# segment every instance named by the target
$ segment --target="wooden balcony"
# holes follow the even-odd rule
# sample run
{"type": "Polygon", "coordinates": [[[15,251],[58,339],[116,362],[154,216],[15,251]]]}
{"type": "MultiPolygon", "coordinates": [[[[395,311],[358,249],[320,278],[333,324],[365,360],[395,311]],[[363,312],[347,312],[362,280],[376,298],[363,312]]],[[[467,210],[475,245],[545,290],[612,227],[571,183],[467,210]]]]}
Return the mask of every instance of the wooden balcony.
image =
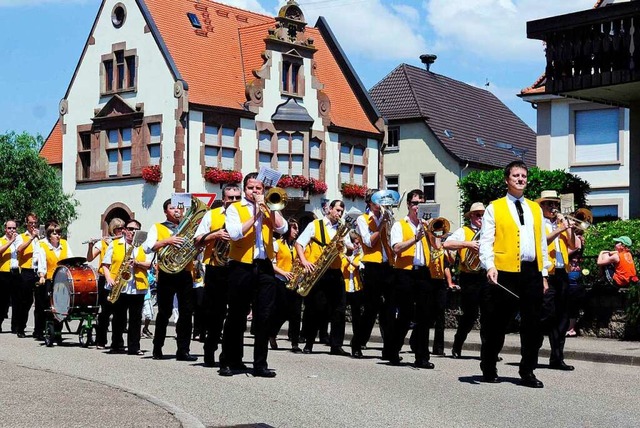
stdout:
{"type": "Polygon", "coordinates": [[[590,10],[527,22],[527,38],[543,40],[546,44],[546,93],[567,96],[628,107],[632,103],[640,101],[640,1],[632,1],[590,10]]]}

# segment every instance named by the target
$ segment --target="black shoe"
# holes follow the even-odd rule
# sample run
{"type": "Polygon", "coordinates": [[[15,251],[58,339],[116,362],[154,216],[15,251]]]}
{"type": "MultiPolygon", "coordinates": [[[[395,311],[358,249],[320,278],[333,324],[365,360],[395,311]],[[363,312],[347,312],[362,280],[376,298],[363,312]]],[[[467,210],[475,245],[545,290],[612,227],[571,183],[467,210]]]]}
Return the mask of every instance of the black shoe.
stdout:
{"type": "Polygon", "coordinates": [[[488,383],[499,383],[499,381],[498,376],[496,372],[492,372],[494,373],[483,373],[482,380],[483,378],[483,382],[488,383]]]}
{"type": "Polygon", "coordinates": [[[558,363],[550,363],[549,366],[550,369],[565,371],[572,371],[576,368],[575,367],[571,365],[567,365],[564,361],[562,361],[558,363]]]}
{"type": "Polygon", "coordinates": [[[215,357],[213,356],[204,355],[204,366],[207,367],[211,368],[216,366],[215,357]]]}
{"type": "Polygon", "coordinates": [[[190,362],[197,361],[198,357],[192,355],[188,352],[184,353],[177,353],[176,356],[176,360],[179,361],[186,361],[190,362]]]}
{"type": "Polygon", "coordinates": [[[451,354],[452,358],[457,359],[461,358],[461,350],[457,349],[452,349],[451,354]]]}
{"type": "Polygon", "coordinates": [[[444,349],[434,349],[431,354],[433,355],[440,356],[444,356],[445,354],[444,349]]]}
{"type": "Polygon", "coordinates": [[[385,351],[382,352],[381,360],[386,361],[398,360],[397,361],[398,363],[403,360],[403,357],[401,357],[396,354],[397,355],[390,354],[385,351]]]}
{"type": "Polygon", "coordinates": [[[418,360],[416,360],[414,364],[414,367],[418,368],[429,369],[434,369],[434,364],[429,361],[420,359],[418,360]]]}
{"type": "Polygon", "coordinates": [[[328,346],[330,345],[330,341],[329,337],[323,337],[319,339],[319,341],[320,343],[325,345],[328,346]]]}
{"type": "Polygon", "coordinates": [[[152,353],[152,358],[155,360],[162,360],[164,357],[163,353],[161,349],[154,349],[152,353]]]}
{"type": "Polygon", "coordinates": [[[338,348],[332,348],[330,352],[330,355],[345,356],[349,356],[351,355],[347,352],[341,347],[336,347],[338,348]]]}
{"type": "Polygon", "coordinates": [[[520,384],[523,386],[533,388],[543,388],[544,386],[542,382],[536,378],[536,376],[532,373],[528,373],[524,374],[521,374],[521,380],[520,384]]]}
{"type": "Polygon", "coordinates": [[[303,349],[303,354],[311,354],[312,352],[312,348],[308,346],[305,346],[303,349]]]}
{"type": "Polygon", "coordinates": [[[354,358],[359,359],[363,358],[363,354],[361,350],[356,348],[353,348],[351,352],[351,356],[354,358]]]}
{"type": "Polygon", "coordinates": [[[125,348],[123,347],[114,347],[112,346],[108,353],[111,354],[125,354],[126,352],[125,348]]]}
{"type": "Polygon", "coordinates": [[[244,363],[240,362],[241,363],[231,364],[229,366],[230,368],[235,371],[243,371],[247,370],[247,366],[244,363]]]}
{"type": "Polygon", "coordinates": [[[138,351],[128,351],[127,354],[130,355],[142,356],[146,353],[145,352],[141,350],[136,350],[138,351]]]}
{"type": "Polygon", "coordinates": [[[26,336],[27,335],[23,332],[18,332],[17,335],[18,338],[25,338],[26,336]]]}
{"type": "Polygon", "coordinates": [[[265,368],[261,368],[257,369],[254,369],[252,373],[254,377],[258,377],[271,378],[276,377],[276,372],[272,370],[265,368]]]}
{"type": "Polygon", "coordinates": [[[228,377],[233,376],[233,373],[230,367],[226,366],[224,366],[220,368],[218,372],[219,375],[222,376],[228,377]]]}
{"type": "Polygon", "coordinates": [[[276,350],[279,348],[278,345],[277,341],[275,337],[270,337],[269,339],[269,343],[270,347],[272,350],[276,350]]]}
{"type": "Polygon", "coordinates": [[[291,352],[295,353],[299,353],[303,352],[301,348],[299,346],[295,345],[293,345],[291,349],[291,352]]]}
{"type": "Polygon", "coordinates": [[[401,365],[402,357],[400,357],[396,355],[397,356],[390,356],[387,359],[389,363],[389,365],[394,366],[399,366],[401,365]]]}

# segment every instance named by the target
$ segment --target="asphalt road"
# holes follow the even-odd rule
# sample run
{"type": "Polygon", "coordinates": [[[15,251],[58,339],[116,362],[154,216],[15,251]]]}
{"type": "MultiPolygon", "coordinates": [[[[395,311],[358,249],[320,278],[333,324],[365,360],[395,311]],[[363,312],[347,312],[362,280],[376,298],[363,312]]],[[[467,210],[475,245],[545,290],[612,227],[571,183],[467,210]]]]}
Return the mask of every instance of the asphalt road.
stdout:
{"type": "MultiPolygon", "coordinates": [[[[518,385],[518,355],[503,354],[504,360],[498,366],[501,384],[485,384],[481,382],[477,351],[469,350],[461,360],[438,357],[432,359],[436,366],[434,370],[415,369],[410,366],[392,367],[379,360],[380,345],[364,351],[365,360],[329,356],[327,347],[317,344],[312,355],[293,354],[284,349],[269,352],[269,365],[279,374],[273,379],[254,378],[246,373],[227,378],[218,376],[217,370],[202,366],[202,344],[193,343],[192,353],[201,357],[196,363],[179,362],[172,358],[157,362],[146,356],[111,355],[103,351],[78,347],[76,336],[67,335],[64,345],[47,348],[29,338],[21,339],[6,333],[0,335],[0,368],[3,372],[0,383],[0,426],[171,426],[178,419],[183,426],[218,426],[331,427],[342,426],[373,427],[538,427],[640,427],[640,407],[637,402],[640,371],[634,366],[572,360],[577,369],[573,372],[561,372],[540,368],[535,373],[545,384],[545,389],[529,389],[518,385]],[[65,414],[75,408],[69,419],[46,423],[46,419],[30,419],[22,413],[41,414],[50,401],[56,402],[55,411],[65,414]],[[52,378],[49,390],[29,388],[29,382],[43,383],[34,373],[62,378],[77,385],[61,392],[52,378]],[[103,417],[83,420],[81,415],[97,413],[103,417]],[[140,415],[128,416],[132,407],[140,406],[140,415]],[[114,395],[107,407],[103,402],[109,394],[114,395]]],[[[164,355],[175,353],[175,341],[168,338],[164,355]]],[[[244,362],[251,362],[252,347],[246,346],[244,362]]],[[[143,339],[142,349],[151,350],[151,340],[143,339]]],[[[413,361],[412,355],[404,353],[405,362],[413,361]]],[[[279,340],[283,349],[289,342],[279,340]]]]}

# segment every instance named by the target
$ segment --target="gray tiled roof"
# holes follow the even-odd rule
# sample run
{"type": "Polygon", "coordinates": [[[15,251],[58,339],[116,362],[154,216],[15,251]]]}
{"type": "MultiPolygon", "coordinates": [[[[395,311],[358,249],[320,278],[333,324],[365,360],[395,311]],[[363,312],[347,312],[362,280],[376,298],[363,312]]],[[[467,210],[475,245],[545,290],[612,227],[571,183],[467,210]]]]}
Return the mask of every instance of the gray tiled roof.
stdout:
{"type": "Polygon", "coordinates": [[[393,125],[395,121],[423,120],[432,131],[447,151],[460,161],[477,163],[487,167],[502,167],[517,158],[510,150],[495,147],[496,142],[511,144],[515,148],[527,150],[523,160],[530,166],[536,165],[536,134],[528,126],[489,91],[407,64],[402,64],[370,89],[371,98],[384,117],[393,125]],[[484,143],[484,147],[477,141],[479,137],[484,143]]]}

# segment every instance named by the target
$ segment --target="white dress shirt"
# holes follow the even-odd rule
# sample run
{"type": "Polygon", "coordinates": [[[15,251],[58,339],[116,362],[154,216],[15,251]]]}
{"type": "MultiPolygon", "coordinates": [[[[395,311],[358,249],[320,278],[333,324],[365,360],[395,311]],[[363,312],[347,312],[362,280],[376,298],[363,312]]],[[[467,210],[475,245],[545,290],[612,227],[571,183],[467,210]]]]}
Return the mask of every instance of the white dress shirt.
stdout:
{"type": "MultiPolygon", "coordinates": [[[[413,266],[425,266],[426,263],[422,241],[422,239],[415,243],[414,248],[413,266]]],[[[395,222],[391,230],[391,240],[390,244],[392,248],[397,244],[402,242],[406,239],[403,239],[402,226],[400,222],[395,222]]],[[[405,219],[410,226],[415,236],[418,232],[419,228],[424,227],[420,221],[418,225],[414,225],[411,221],[407,215],[405,219]]]]}
{"type": "MultiPolygon", "coordinates": [[[[158,240],[158,231],[157,224],[153,224],[148,232],[146,241],[141,245],[145,253],[149,254],[154,252],[153,247],[158,240]]],[[[168,228],[170,232],[170,236],[172,236],[176,233],[178,225],[168,221],[164,221],[166,222],[160,223],[168,228]]]]}
{"type": "MultiPolygon", "coordinates": [[[[361,236],[362,244],[370,248],[372,247],[371,242],[371,235],[376,232],[370,230],[368,223],[365,218],[365,215],[362,215],[357,218],[356,222],[358,234],[361,236]]],[[[383,218],[382,213],[378,218],[372,213],[369,214],[374,220],[379,230],[383,218]]],[[[382,248],[382,262],[386,262],[389,260],[383,245],[382,248]]],[[[380,235],[380,241],[382,238],[380,235]]]]}
{"type": "MultiPolygon", "coordinates": [[[[10,251],[11,256],[10,263],[10,269],[15,269],[19,267],[18,257],[18,253],[17,248],[21,245],[23,241],[21,236],[16,234],[16,238],[12,244],[6,249],[10,251]]],[[[5,234],[4,238],[8,240],[7,236],[5,234]]]]}
{"type": "MultiPolygon", "coordinates": [[[[507,205],[511,215],[516,225],[518,225],[520,234],[520,260],[524,262],[530,262],[536,260],[536,251],[533,214],[529,205],[526,201],[524,197],[519,198],[523,211],[524,225],[521,225],[515,204],[516,198],[510,194],[507,194],[507,205]]],[[[495,241],[495,233],[496,231],[494,205],[490,203],[484,213],[480,239],[480,259],[482,267],[488,270],[495,267],[493,246],[495,241]]],[[[540,227],[540,243],[542,255],[543,276],[547,276],[547,270],[549,263],[547,254],[546,231],[544,222],[542,221],[540,227]]],[[[537,207],[540,212],[540,217],[543,219],[541,208],[537,207]]],[[[517,237],[513,236],[513,242],[515,246],[517,237]]]]}
{"type": "MultiPolygon", "coordinates": [[[[211,232],[211,218],[212,216],[210,212],[214,210],[209,210],[202,219],[195,233],[195,237],[211,232]]],[[[221,207],[221,212],[224,216],[225,211],[225,207],[221,207]]],[[[213,209],[217,211],[217,208],[213,209]]]]}
{"type": "MultiPolygon", "coordinates": [[[[297,239],[296,243],[300,244],[302,248],[306,248],[312,238],[315,238],[316,240],[321,242],[321,236],[315,236],[316,229],[315,228],[315,221],[309,223],[304,230],[297,239]]],[[[325,238],[327,244],[331,241],[336,234],[339,226],[338,222],[334,225],[332,225],[329,219],[326,216],[321,219],[326,228],[328,234],[325,238]]]]}
{"type": "MultiPolygon", "coordinates": [[[[39,261],[38,262],[38,274],[45,274],[46,276],[47,271],[47,267],[46,254],[43,249],[38,252],[39,261]]],[[[54,253],[59,260],[61,252],[62,251],[62,247],[59,242],[58,247],[54,247],[47,238],[41,241],[50,248],[54,253]]],[[[70,247],[67,242],[67,258],[73,257],[73,255],[70,247]]]]}
{"type": "MultiPolygon", "coordinates": [[[[128,294],[132,295],[139,294],[146,294],[146,290],[137,290],[135,283],[134,269],[132,266],[130,270],[131,277],[121,292],[121,294],[128,294]]],[[[107,248],[102,264],[111,266],[114,249],[114,243],[124,239],[125,238],[120,238],[111,242],[107,248]]],[[[137,247],[133,250],[132,257],[135,259],[138,255],[140,251],[144,251],[141,247],[137,247]]],[[[145,262],[151,262],[153,258],[153,254],[145,253],[145,262]]],[[[125,242],[125,253],[131,246],[125,242]]],[[[105,289],[111,289],[110,284],[105,284],[105,289]]],[[[111,279],[116,280],[116,277],[111,279]]]]}
{"type": "MultiPolygon", "coordinates": [[[[556,252],[556,258],[555,269],[564,269],[565,265],[565,261],[564,261],[562,253],[560,249],[560,236],[563,234],[560,234],[555,237],[554,241],[556,252]]],[[[547,218],[544,218],[544,221],[547,235],[551,233],[558,228],[557,220],[551,220],[547,218]]]]}

